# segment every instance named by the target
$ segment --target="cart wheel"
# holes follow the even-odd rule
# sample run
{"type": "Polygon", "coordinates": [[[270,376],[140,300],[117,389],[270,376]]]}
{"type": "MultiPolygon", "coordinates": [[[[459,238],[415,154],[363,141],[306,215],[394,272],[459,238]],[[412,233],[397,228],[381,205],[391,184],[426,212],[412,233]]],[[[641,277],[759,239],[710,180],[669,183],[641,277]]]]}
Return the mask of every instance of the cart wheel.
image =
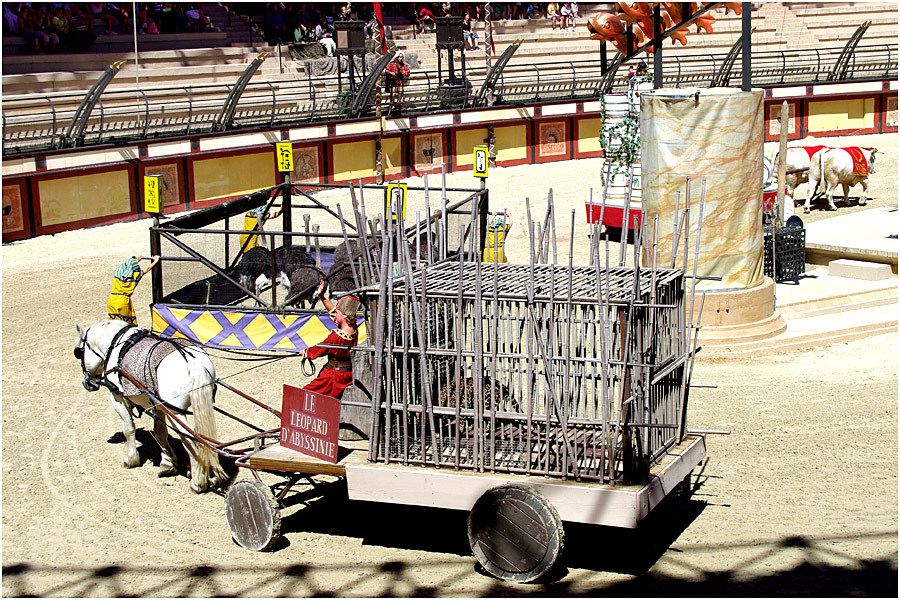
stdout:
{"type": "Polygon", "coordinates": [[[233,538],[241,547],[256,551],[268,550],[279,538],[281,533],[281,517],[279,507],[269,487],[257,480],[241,480],[232,485],[226,496],[226,519],[233,538]]]}
{"type": "Polygon", "coordinates": [[[486,492],[478,499],[468,517],[468,538],[473,554],[484,569],[494,576],[509,581],[524,583],[533,581],[550,571],[557,561],[564,547],[564,534],[562,522],[556,510],[546,498],[532,488],[519,485],[507,485],[494,488],[486,492]]]}

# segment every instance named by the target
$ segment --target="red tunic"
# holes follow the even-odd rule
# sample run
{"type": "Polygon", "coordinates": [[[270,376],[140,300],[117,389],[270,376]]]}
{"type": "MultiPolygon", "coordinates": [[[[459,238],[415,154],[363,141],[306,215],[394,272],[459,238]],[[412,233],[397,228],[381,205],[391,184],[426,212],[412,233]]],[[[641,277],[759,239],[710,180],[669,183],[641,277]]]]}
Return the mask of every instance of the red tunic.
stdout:
{"type": "MultiPolygon", "coordinates": [[[[352,371],[344,371],[328,368],[327,366],[322,368],[317,377],[303,388],[307,390],[339,399],[344,390],[352,384],[352,371]]],[[[344,337],[344,333],[339,330],[333,330],[321,344],[345,346],[347,348],[323,348],[316,346],[307,349],[307,358],[316,359],[325,355],[341,361],[349,361],[351,355],[350,348],[357,344],[357,335],[356,331],[349,339],[344,337]]]]}

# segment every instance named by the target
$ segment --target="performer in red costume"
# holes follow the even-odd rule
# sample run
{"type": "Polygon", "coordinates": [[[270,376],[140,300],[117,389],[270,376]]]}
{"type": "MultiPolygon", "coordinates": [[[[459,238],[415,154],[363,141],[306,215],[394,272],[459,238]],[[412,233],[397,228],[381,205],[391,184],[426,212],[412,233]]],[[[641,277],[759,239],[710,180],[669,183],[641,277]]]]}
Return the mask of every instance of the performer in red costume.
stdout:
{"type": "Polygon", "coordinates": [[[307,348],[306,355],[310,360],[328,355],[328,362],[321,370],[316,378],[303,388],[310,391],[339,399],[346,388],[352,384],[352,367],[350,349],[357,344],[358,338],[356,319],[360,303],[359,299],[353,296],[344,296],[334,305],[325,295],[325,281],[321,281],[316,293],[338,327],[321,343],[332,346],[343,346],[339,348],[324,348],[317,346],[307,348]]]}

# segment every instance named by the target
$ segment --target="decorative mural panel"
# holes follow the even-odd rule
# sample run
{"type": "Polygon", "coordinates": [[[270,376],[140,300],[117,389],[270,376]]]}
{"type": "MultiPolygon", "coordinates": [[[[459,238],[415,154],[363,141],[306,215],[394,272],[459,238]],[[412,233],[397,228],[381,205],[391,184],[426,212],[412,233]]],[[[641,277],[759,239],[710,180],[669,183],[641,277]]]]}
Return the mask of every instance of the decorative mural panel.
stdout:
{"type": "MultiPolygon", "coordinates": [[[[780,129],[781,125],[780,120],[781,108],[781,104],[773,104],[768,107],[768,133],[773,136],[780,136],[780,129]]],[[[796,114],[796,103],[788,103],[788,135],[796,133],[796,126],[795,122],[796,114]]]]}
{"type": "Polygon", "coordinates": [[[308,183],[317,183],[321,180],[319,146],[305,146],[293,148],[294,162],[294,169],[292,173],[292,180],[295,182],[308,183]]]}
{"type": "Polygon", "coordinates": [[[558,122],[543,122],[538,125],[538,157],[563,156],[567,153],[567,146],[566,123],[562,121],[558,122]]]}
{"type": "Polygon", "coordinates": [[[180,193],[180,175],[178,163],[166,163],[168,164],[155,165],[146,167],[144,171],[145,175],[162,175],[161,194],[161,200],[164,207],[172,206],[185,203],[180,193]]]}
{"type": "Polygon", "coordinates": [[[38,185],[41,225],[45,227],[65,224],[77,221],[127,214],[132,211],[130,179],[126,168],[98,173],[57,178],[40,181],[38,185]]]}
{"type": "Polygon", "coordinates": [[[898,96],[887,96],[886,101],[885,122],[885,126],[890,127],[897,127],[898,125],[897,115],[898,109],[898,96]]]}
{"type": "Polygon", "coordinates": [[[2,189],[2,204],[3,214],[2,221],[3,233],[10,233],[23,231],[25,227],[22,203],[22,187],[17,184],[12,185],[4,185],[2,189]]]}
{"type": "Polygon", "coordinates": [[[429,171],[435,169],[439,169],[444,160],[443,145],[443,134],[439,132],[426,133],[414,135],[414,147],[413,162],[415,171],[429,171]]]}

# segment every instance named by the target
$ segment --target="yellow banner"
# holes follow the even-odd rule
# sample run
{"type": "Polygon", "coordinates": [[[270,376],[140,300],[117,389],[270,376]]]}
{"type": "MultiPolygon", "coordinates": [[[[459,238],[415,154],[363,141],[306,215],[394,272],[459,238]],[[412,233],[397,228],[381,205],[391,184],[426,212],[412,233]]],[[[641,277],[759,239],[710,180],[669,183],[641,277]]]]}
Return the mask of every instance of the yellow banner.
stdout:
{"type": "Polygon", "coordinates": [[[385,213],[391,216],[391,220],[396,220],[398,209],[405,221],[406,217],[407,184],[403,183],[392,183],[387,186],[385,202],[385,213]]]}
{"type": "Polygon", "coordinates": [[[486,178],[488,177],[489,162],[489,151],[488,146],[484,145],[473,146],[473,177],[486,178]]]}
{"type": "Polygon", "coordinates": [[[292,142],[282,142],[280,143],[276,143],[276,153],[278,164],[278,168],[279,172],[292,172],[294,168],[292,142]]]}
{"type": "Polygon", "coordinates": [[[144,180],[144,211],[148,213],[160,213],[160,194],[161,176],[157,175],[145,175],[144,180]]]}

